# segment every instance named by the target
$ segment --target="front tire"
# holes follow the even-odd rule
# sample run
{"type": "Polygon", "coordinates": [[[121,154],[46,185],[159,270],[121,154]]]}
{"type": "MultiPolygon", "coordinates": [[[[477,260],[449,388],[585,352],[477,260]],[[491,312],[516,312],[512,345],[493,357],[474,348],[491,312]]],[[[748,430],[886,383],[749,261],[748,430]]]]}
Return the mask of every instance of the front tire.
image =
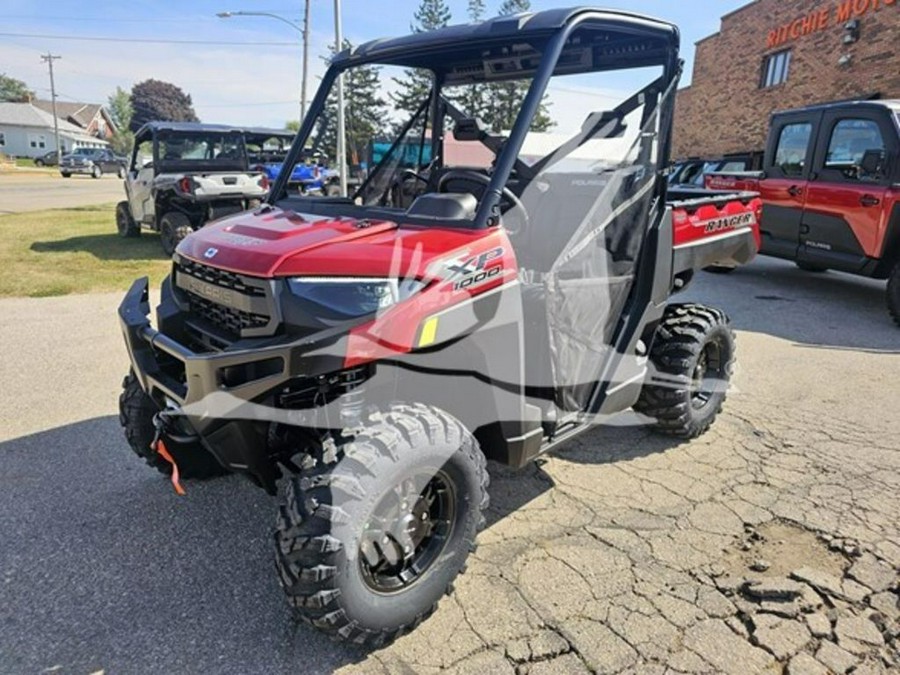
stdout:
{"type": "Polygon", "coordinates": [[[69,178],[71,177],[71,173],[67,172],[61,172],[61,176],[64,178],[69,178]]]}
{"type": "Polygon", "coordinates": [[[187,216],[179,212],[172,211],[165,214],[160,221],[160,229],[161,243],[164,251],[168,256],[172,256],[180,242],[193,231],[190,221],[187,216]]]}
{"type": "Polygon", "coordinates": [[[126,171],[124,166],[120,166],[117,171],[117,177],[120,179],[124,179],[126,175],[126,171]]]}
{"type": "Polygon", "coordinates": [[[122,201],[117,204],[116,209],[116,219],[117,231],[120,237],[127,238],[132,238],[140,236],[141,232],[140,226],[135,222],[130,212],[128,201],[122,201]]]}
{"type": "Polygon", "coordinates": [[[656,332],[650,352],[650,360],[654,369],[649,382],[645,384],[634,410],[655,420],[655,430],[663,434],[685,438],[695,438],[706,432],[722,409],[732,373],[735,356],[734,336],[727,316],[719,310],[696,304],[669,305],[656,332]]]}
{"type": "Polygon", "coordinates": [[[367,427],[339,446],[327,440],[315,454],[293,462],[305,468],[285,481],[275,532],[276,564],[282,586],[298,618],[341,640],[376,648],[412,630],[434,611],[440,598],[451,590],[452,581],[463,571],[468,554],[475,549],[476,532],[484,525],[483,512],[488,506],[486,461],[475,439],[458,421],[442,411],[427,406],[393,406],[388,413],[372,415],[367,427]]]}
{"type": "Polygon", "coordinates": [[[897,325],[900,326],[900,261],[894,267],[887,284],[886,297],[888,310],[897,325]]]}
{"type": "MultiPolygon", "coordinates": [[[[155,438],[155,429],[152,418],[160,410],[151,397],[145,393],[132,371],[125,378],[122,385],[123,389],[119,399],[119,419],[127,441],[133,452],[152,468],[167,476],[172,474],[172,465],[160,455],[151,446],[155,438]]],[[[167,443],[167,449],[178,465],[180,477],[186,479],[205,479],[223,475],[228,472],[210,454],[197,444],[181,444],[167,443]]]]}

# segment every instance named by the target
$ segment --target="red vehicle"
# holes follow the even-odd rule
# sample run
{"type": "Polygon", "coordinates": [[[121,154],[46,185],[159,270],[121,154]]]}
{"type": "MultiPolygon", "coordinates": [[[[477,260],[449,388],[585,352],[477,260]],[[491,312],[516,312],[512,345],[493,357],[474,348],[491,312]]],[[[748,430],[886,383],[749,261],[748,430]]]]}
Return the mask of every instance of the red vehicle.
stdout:
{"type": "Polygon", "coordinates": [[[121,421],[132,451],[174,480],[240,473],[279,498],[274,551],[280,582],[298,617],[340,639],[375,647],[410,630],[431,613],[474,549],[488,503],[486,458],[518,468],[617,413],[633,408],[663,433],[691,439],[707,431],[723,405],[734,361],[733,335],[724,312],[697,304],[668,302],[704,265],[746,263],[756,254],[759,201],[754,194],[667,193],[666,168],[679,65],[677,28],[669,24],[622,12],[577,8],[506,17],[361,45],[334,57],[265,205],[201,228],[180,242],[151,327],[146,278],[136,281],[118,309],[132,367],[120,400],[121,421]],[[365,146],[358,130],[394,140],[351,196],[312,197],[290,186],[290,169],[307,152],[336,153],[331,98],[339,74],[351,80],[360,67],[391,90],[395,68],[433,72],[433,85],[408,115],[354,118],[347,145],[365,146]],[[633,69],[637,91],[609,110],[562,111],[557,120],[560,143],[542,158],[521,152],[546,92],[561,80],[582,90],[594,83],[601,95],[584,99],[609,103],[607,71],[633,69]],[[498,87],[519,96],[509,136],[495,133],[461,106],[471,87],[498,87]],[[445,155],[443,138],[452,135],[455,142],[480,145],[489,162],[461,167],[445,155]]]}
{"type": "Polygon", "coordinates": [[[900,325],[900,101],[853,101],[815,106],[773,114],[762,173],[714,173],[707,176],[706,185],[709,189],[758,191],[763,199],[764,213],[761,225],[763,254],[795,261],[800,268],[811,271],[836,270],[877,279],[888,279],[887,304],[892,317],[900,325]]]}

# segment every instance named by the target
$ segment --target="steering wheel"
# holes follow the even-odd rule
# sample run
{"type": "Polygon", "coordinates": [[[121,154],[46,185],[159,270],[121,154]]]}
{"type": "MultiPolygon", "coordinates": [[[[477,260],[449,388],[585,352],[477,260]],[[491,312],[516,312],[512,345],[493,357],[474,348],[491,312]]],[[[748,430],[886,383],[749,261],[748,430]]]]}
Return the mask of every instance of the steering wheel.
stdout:
{"type": "MultiPolygon", "coordinates": [[[[448,192],[444,189],[447,183],[454,179],[461,180],[469,180],[483,185],[488,187],[491,179],[488,175],[475,171],[459,169],[454,169],[443,174],[438,181],[437,192],[448,192]]],[[[521,214],[523,222],[519,228],[512,228],[506,227],[507,232],[513,236],[521,232],[522,226],[527,227],[531,224],[527,211],[519,197],[508,188],[505,185],[502,189],[502,197],[512,204],[517,210],[521,214]]]]}

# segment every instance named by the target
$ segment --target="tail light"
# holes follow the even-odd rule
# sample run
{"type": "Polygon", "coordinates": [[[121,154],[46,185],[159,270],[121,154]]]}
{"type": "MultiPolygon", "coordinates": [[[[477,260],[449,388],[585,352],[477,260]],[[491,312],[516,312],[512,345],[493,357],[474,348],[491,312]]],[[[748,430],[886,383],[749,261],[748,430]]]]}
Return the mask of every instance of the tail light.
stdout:
{"type": "Polygon", "coordinates": [[[183,193],[188,194],[193,193],[194,187],[194,182],[192,178],[187,175],[179,180],[178,185],[179,190],[183,193]]]}
{"type": "Polygon", "coordinates": [[[262,190],[266,191],[270,188],[270,183],[267,174],[262,174],[258,180],[258,185],[262,190]]]}

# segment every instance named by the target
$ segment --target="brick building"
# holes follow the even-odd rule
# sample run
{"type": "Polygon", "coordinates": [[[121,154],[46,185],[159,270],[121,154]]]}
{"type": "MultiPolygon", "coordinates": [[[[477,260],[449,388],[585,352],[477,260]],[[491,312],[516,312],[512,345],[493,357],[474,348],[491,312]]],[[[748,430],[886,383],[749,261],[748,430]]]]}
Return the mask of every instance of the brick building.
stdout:
{"type": "Polygon", "coordinates": [[[697,42],[692,84],[677,93],[673,157],[679,158],[763,151],[771,112],[822,102],[856,98],[900,98],[900,0],[755,0],[722,18],[720,31],[697,42]]]}

